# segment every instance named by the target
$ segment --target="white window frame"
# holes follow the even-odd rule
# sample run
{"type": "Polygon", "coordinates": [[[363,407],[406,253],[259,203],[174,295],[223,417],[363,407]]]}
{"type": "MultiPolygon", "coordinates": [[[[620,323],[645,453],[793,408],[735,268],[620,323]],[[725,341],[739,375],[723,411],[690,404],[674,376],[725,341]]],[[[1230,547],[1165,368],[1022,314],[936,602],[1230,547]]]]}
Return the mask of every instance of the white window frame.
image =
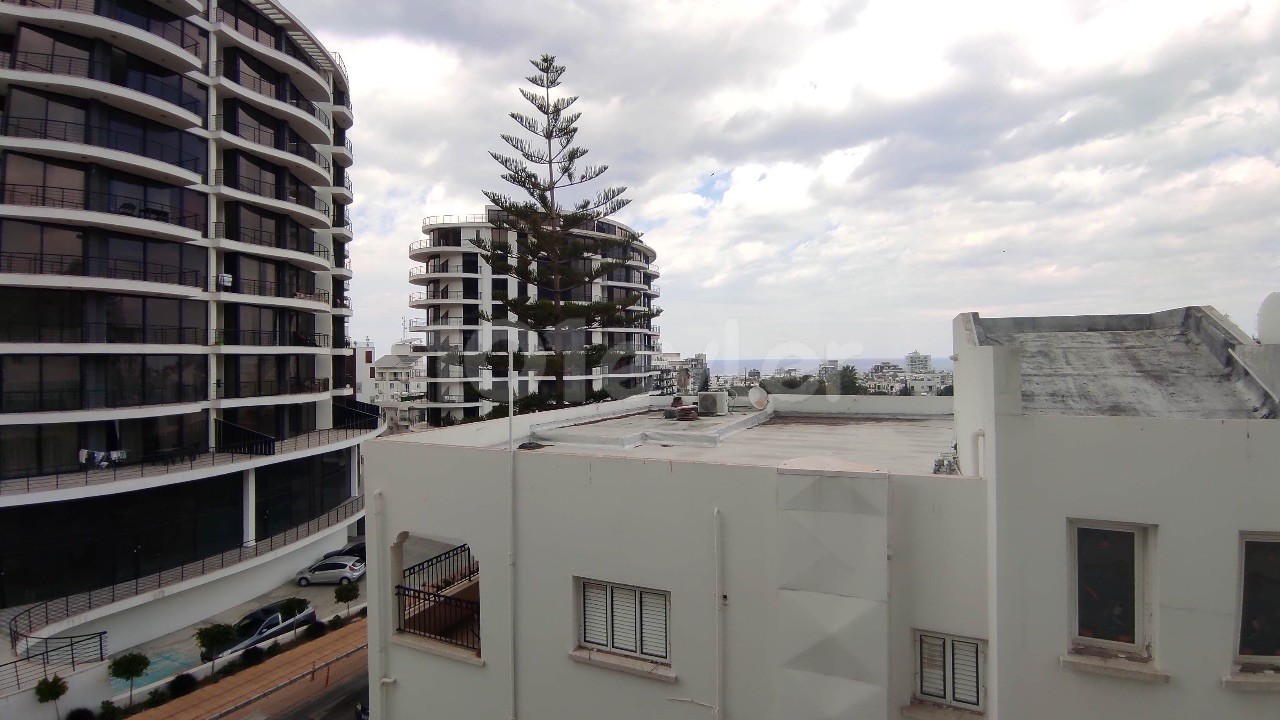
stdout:
{"type": "Polygon", "coordinates": [[[575,611],[576,616],[575,631],[575,647],[625,656],[667,666],[671,665],[671,640],[670,636],[671,606],[670,592],[651,588],[578,577],[574,581],[575,611]],[[644,623],[641,593],[659,594],[665,601],[664,657],[641,652],[644,623]],[[607,613],[605,623],[608,639],[605,645],[585,641],[584,585],[601,586],[605,588],[607,613]],[[614,630],[615,626],[613,597],[615,589],[625,591],[634,591],[636,595],[634,624],[635,630],[635,651],[619,648],[614,646],[614,630]]]}
{"type": "Polygon", "coordinates": [[[978,712],[985,712],[987,695],[986,686],[986,667],[987,641],[982,639],[918,629],[913,629],[913,656],[914,678],[912,693],[913,700],[920,702],[958,708],[978,712]],[[976,644],[978,648],[977,665],[977,686],[979,703],[975,705],[955,698],[954,674],[955,642],[976,644]],[[922,670],[921,663],[922,635],[944,640],[945,675],[944,682],[944,697],[940,697],[924,694],[922,686],[922,670]]]}
{"type": "Polygon", "coordinates": [[[1265,665],[1280,667],[1280,656],[1241,655],[1239,651],[1242,640],[1241,635],[1243,616],[1245,565],[1245,548],[1247,542],[1259,542],[1280,543],[1280,532],[1269,532],[1245,531],[1240,533],[1238,549],[1238,575],[1236,597],[1235,620],[1232,645],[1232,652],[1235,665],[1265,665]]]}
{"type": "Polygon", "coordinates": [[[1151,629],[1153,625],[1153,588],[1154,548],[1156,536],[1156,525],[1072,518],[1068,520],[1069,564],[1069,615],[1067,619],[1072,652],[1087,649],[1102,651],[1113,656],[1145,661],[1153,659],[1151,629]],[[1079,586],[1077,530],[1081,528],[1129,532],[1134,533],[1134,571],[1135,635],[1132,643],[1079,636],[1079,586]]]}

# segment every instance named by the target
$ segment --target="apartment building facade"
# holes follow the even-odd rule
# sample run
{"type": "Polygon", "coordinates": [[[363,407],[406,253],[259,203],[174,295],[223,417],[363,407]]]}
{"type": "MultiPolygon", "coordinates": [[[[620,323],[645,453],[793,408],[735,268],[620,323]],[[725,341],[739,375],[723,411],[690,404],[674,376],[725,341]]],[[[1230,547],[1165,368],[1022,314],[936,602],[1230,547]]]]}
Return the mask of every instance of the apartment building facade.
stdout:
{"type": "Polygon", "coordinates": [[[355,358],[349,336],[351,146],[346,134],[354,122],[346,68],[282,6],[270,0],[67,0],[0,3],[0,74],[4,103],[0,156],[0,602],[12,648],[21,653],[48,633],[107,630],[116,650],[192,622],[219,603],[234,604],[291,574],[301,553],[341,541],[364,514],[358,478],[359,444],[380,431],[376,410],[353,399],[355,358]]]}
{"type": "Polygon", "coordinates": [[[1280,648],[1274,620],[1280,610],[1280,525],[1274,516],[1280,429],[1276,422],[1280,337],[1256,343],[1211,308],[1194,307],[1147,315],[1064,318],[956,318],[957,396],[943,397],[775,396],[767,408],[686,422],[661,420],[661,398],[634,398],[598,407],[489,422],[375,441],[368,449],[370,515],[370,676],[375,718],[414,718],[423,706],[457,717],[794,718],[1061,718],[1272,717],[1280,648]],[[454,550],[409,566],[400,548],[417,536],[449,541],[454,550]],[[939,456],[956,458],[959,474],[934,474],[939,456]]]}
{"type": "MultiPolygon", "coordinates": [[[[431,387],[415,407],[424,411],[427,424],[434,426],[481,416],[507,399],[506,377],[476,363],[459,363],[454,360],[459,353],[504,352],[508,349],[537,353],[542,348],[535,331],[503,324],[514,320],[500,304],[506,297],[547,297],[550,292],[496,273],[481,257],[473,239],[491,240],[503,233],[509,242],[519,244],[515,231],[496,227],[484,215],[427,217],[422,223],[423,238],[409,245],[409,258],[420,263],[409,270],[409,282],[423,289],[410,294],[409,306],[424,313],[410,322],[409,332],[423,334],[421,343],[414,343],[414,352],[426,358],[426,375],[431,387]]],[[[566,395],[584,398],[589,392],[611,389],[620,394],[650,391],[657,375],[652,358],[660,352],[660,326],[645,318],[632,326],[592,328],[572,331],[572,345],[606,345],[610,350],[602,367],[571,369],[566,376],[566,395]]],[[[636,240],[628,257],[609,258],[626,264],[587,286],[564,291],[566,301],[618,300],[636,294],[639,302],[627,310],[627,315],[651,312],[660,293],[655,250],[636,240]]],[[[613,220],[603,220],[573,233],[585,241],[631,233],[630,229],[613,220]]],[[[551,378],[532,369],[520,372],[514,392],[517,398],[534,393],[551,378]]]]}

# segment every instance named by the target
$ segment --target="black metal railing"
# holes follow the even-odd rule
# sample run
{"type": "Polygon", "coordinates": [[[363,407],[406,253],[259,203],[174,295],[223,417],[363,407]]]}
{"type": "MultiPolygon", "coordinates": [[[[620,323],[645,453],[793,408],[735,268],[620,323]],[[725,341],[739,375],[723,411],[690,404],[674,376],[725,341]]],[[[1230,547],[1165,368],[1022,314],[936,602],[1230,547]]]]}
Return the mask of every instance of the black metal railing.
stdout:
{"type": "Polygon", "coordinates": [[[216,386],[216,397],[220,399],[235,399],[324,392],[329,391],[329,378],[292,378],[285,380],[265,380],[234,382],[219,381],[216,386]]]}
{"type": "Polygon", "coordinates": [[[481,646],[479,608],[478,602],[451,597],[398,585],[395,588],[398,610],[398,631],[429,638],[474,651],[479,656],[481,646]]]}
{"type": "Polygon", "coordinates": [[[3,195],[3,203],[8,204],[101,212],[128,216],[172,224],[196,230],[203,230],[200,213],[186,212],[173,206],[100,192],[90,192],[80,188],[64,188],[39,185],[5,184],[3,195]]]}
{"type": "Polygon", "coordinates": [[[347,397],[336,397],[333,402],[334,423],[342,426],[368,430],[374,429],[379,425],[380,411],[379,406],[354,400],[347,397]]]}
{"type": "Polygon", "coordinates": [[[110,63],[92,61],[80,56],[52,53],[39,53],[22,51],[11,54],[13,70],[46,73],[100,81],[135,90],[178,106],[190,112],[199,114],[203,104],[201,99],[150,75],[130,75],[131,80],[123,82],[114,82],[110,63]],[[135,83],[140,80],[141,84],[135,87],[135,83]]]}
{"type": "Polygon", "coordinates": [[[0,273],[9,273],[78,276],[155,282],[201,288],[205,285],[204,273],[174,266],[92,256],[26,253],[14,252],[0,252],[0,273]]]}
{"type": "Polygon", "coordinates": [[[303,98],[283,98],[279,96],[279,87],[277,83],[260,77],[241,75],[237,73],[238,77],[232,78],[225,74],[226,64],[222,61],[218,61],[213,64],[213,75],[223,77],[259,95],[280,103],[291,106],[316,119],[326,128],[330,128],[330,120],[328,115],[312,102],[303,98]]]}
{"type": "Polygon", "coordinates": [[[190,327],[111,323],[53,322],[8,319],[0,321],[0,342],[15,343],[117,343],[170,345],[175,344],[208,345],[208,333],[204,327],[190,327]]]}
{"type": "Polygon", "coordinates": [[[214,236],[261,246],[307,253],[328,260],[332,257],[329,248],[312,240],[304,240],[300,233],[287,233],[282,235],[272,231],[245,227],[229,226],[223,221],[214,222],[214,236]]]}
{"type": "Polygon", "coordinates": [[[202,160],[199,156],[181,151],[178,147],[136,134],[110,130],[86,124],[43,118],[23,118],[10,116],[4,124],[4,134],[10,137],[53,140],[84,144],[125,152],[174,165],[195,172],[200,172],[202,160]]]}
{"type": "Polygon", "coordinates": [[[347,500],[323,515],[248,546],[243,546],[126,582],[73,595],[37,603],[17,614],[8,621],[9,645],[16,651],[33,643],[42,643],[46,640],[32,635],[54,623],[67,620],[90,610],[202,576],[272,552],[329,528],[356,515],[364,509],[364,496],[358,496],[347,500]]]}
{"type": "Polygon", "coordinates": [[[344,172],[335,175],[333,179],[334,183],[334,187],[344,187],[350,195],[354,195],[351,177],[344,172]]]}
{"type": "Polygon", "coordinates": [[[136,27],[178,46],[190,54],[199,56],[200,40],[194,25],[184,20],[168,21],[143,16],[135,12],[126,11],[117,4],[108,0],[27,0],[0,0],[0,3],[92,14],[136,27]]]}
{"type": "Polygon", "coordinates": [[[173,383],[145,387],[137,386],[92,390],[81,387],[60,387],[48,385],[35,390],[0,390],[0,413],[41,412],[83,410],[201,402],[207,400],[207,387],[204,383],[188,384],[173,383]]]}
{"type": "Polygon", "coordinates": [[[74,672],[78,666],[106,660],[106,631],[90,634],[64,637],[41,639],[29,644],[18,659],[5,663],[0,663],[0,696],[32,688],[42,679],[64,669],[74,672]]]}
{"type": "Polygon", "coordinates": [[[352,144],[350,138],[345,138],[340,142],[335,142],[335,147],[345,148],[347,154],[354,158],[354,153],[352,144]]]}
{"type": "Polygon", "coordinates": [[[261,146],[278,150],[283,150],[288,153],[304,159],[318,166],[327,173],[332,171],[332,166],[326,158],[319,154],[313,145],[304,141],[278,142],[281,136],[274,129],[247,125],[237,122],[234,129],[230,128],[223,115],[214,115],[214,129],[229,132],[241,138],[261,146]]]}
{"type": "Polygon", "coordinates": [[[458,583],[475,578],[478,574],[478,563],[472,555],[468,545],[464,544],[405,569],[402,574],[402,584],[415,589],[440,592],[458,583]]]}
{"type": "Polygon", "coordinates": [[[213,451],[219,453],[226,453],[230,452],[258,456],[276,455],[277,441],[275,437],[235,424],[220,418],[215,418],[215,445],[213,451]]]}
{"type": "Polygon", "coordinates": [[[266,347],[330,347],[330,335],[321,333],[308,333],[292,331],[261,330],[217,329],[215,333],[215,344],[266,347]]]}
{"type": "Polygon", "coordinates": [[[317,197],[306,197],[286,186],[283,198],[279,192],[280,186],[272,180],[266,180],[249,176],[239,176],[228,173],[221,168],[214,171],[214,185],[223,185],[266,198],[280,200],[311,209],[326,215],[330,212],[329,204],[317,197]]]}
{"type": "Polygon", "coordinates": [[[294,49],[289,43],[281,43],[273,33],[257,27],[249,22],[241,21],[234,13],[230,13],[221,8],[217,8],[215,16],[216,21],[229,26],[238,33],[263,46],[286,55],[301,62],[321,77],[327,75],[311,57],[294,49]]]}
{"type": "Polygon", "coordinates": [[[328,290],[318,289],[303,289],[288,285],[284,285],[271,281],[248,279],[234,280],[231,288],[231,292],[267,297],[288,298],[313,302],[329,303],[330,297],[328,290]]]}
{"type": "MultiPolygon", "coordinates": [[[[245,461],[264,454],[255,444],[264,441],[248,435],[243,446],[233,443],[231,437],[222,448],[188,447],[171,448],[145,454],[130,453],[123,459],[115,461],[108,460],[104,468],[101,463],[87,463],[79,469],[4,479],[0,479],[0,495],[50,491],[66,488],[73,488],[147,477],[151,477],[245,461]]],[[[377,428],[377,423],[371,426],[363,419],[357,422],[338,422],[341,418],[335,412],[335,426],[329,429],[306,432],[274,441],[276,454],[323,446],[369,432],[377,428]]]]}

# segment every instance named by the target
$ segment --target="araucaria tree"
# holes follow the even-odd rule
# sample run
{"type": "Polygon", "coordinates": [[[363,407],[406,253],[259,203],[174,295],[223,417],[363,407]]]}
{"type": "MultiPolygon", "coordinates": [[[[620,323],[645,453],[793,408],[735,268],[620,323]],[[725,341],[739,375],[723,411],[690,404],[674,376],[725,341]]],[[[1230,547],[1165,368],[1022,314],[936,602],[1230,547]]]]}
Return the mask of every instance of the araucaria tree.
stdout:
{"type": "Polygon", "coordinates": [[[554,406],[566,403],[565,374],[591,375],[591,368],[622,357],[589,340],[592,328],[637,328],[657,313],[645,310],[627,310],[641,303],[639,292],[620,296],[593,296],[592,283],[624,267],[639,236],[609,223],[607,232],[597,232],[597,221],[621,210],[630,202],[622,197],[626,187],[606,187],[581,199],[567,200],[568,191],[601,178],[608,165],[580,164],[588,151],[574,144],[580,113],[568,112],[578,98],[552,95],[566,69],[549,54],[530,62],[537,71],[526,78],[533,88],[519,90],[535,111],[529,114],[514,112],[509,115],[528,135],[500,135],[515,154],[489,153],[506,170],[500,177],[524,193],[516,198],[495,191],[483,193],[494,207],[489,219],[497,228],[492,239],[475,242],[495,275],[506,275],[536,288],[536,297],[507,297],[501,302],[510,317],[490,317],[494,325],[537,331],[545,365],[541,372],[554,378],[553,393],[535,405],[554,406]]]}

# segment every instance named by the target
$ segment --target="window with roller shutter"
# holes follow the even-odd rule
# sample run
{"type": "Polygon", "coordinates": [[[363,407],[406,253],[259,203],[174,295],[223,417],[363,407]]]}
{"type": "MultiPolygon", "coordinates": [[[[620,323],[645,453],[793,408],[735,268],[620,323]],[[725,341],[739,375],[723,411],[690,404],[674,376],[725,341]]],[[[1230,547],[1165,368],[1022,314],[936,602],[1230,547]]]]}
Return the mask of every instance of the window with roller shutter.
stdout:
{"type": "Polygon", "coordinates": [[[579,634],[578,643],[581,647],[596,648],[666,664],[669,653],[668,620],[669,616],[670,596],[668,592],[584,579],[578,581],[580,599],[579,634]]]}
{"type": "Polygon", "coordinates": [[[976,639],[918,630],[914,632],[916,681],[913,695],[916,700],[979,711],[985,709],[985,641],[976,639]]]}

